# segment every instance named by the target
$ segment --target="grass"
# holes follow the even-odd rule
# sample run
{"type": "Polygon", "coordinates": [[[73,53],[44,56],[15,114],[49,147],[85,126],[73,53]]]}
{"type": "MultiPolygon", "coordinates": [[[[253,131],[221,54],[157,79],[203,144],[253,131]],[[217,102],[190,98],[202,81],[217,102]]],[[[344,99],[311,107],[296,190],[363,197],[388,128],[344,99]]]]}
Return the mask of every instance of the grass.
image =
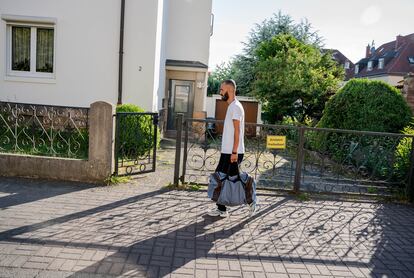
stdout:
{"type": "Polygon", "coordinates": [[[370,186],[370,187],[367,188],[367,192],[370,194],[377,194],[378,193],[378,189],[375,187],[370,186]]]}
{"type": "Polygon", "coordinates": [[[301,193],[297,195],[297,199],[300,201],[304,202],[305,201],[309,201],[310,199],[310,195],[307,193],[301,193]]]}
{"type": "Polygon", "coordinates": [[[129,182],[130,181],[130,177],[126,176],[109,176],[105,181],[106,185],[115,185],[129,182]]]}
{"type": "Polygon", "coordinates": [[[175,185],[176,184],[169,183],[166,187],[167,189],[171,190],[175,190],[192,191],[199,191],[201,188],[201,186],[197,184],[191,183],[187,183],[175,185]]]}

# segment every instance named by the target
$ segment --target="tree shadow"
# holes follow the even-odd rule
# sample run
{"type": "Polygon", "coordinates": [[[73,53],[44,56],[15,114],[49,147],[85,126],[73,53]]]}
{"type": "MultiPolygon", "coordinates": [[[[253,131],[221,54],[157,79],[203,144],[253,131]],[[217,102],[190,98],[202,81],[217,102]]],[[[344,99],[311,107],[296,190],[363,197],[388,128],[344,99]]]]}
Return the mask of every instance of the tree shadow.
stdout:
{"type": "Polygon", "coordinates": [[[370,202],[313,200],[305,202],[300,202],[290,197],[261,193],[258,198],[264,207],[253,218],[246,218],[245,208],[236,208],[229,219],[213,218],[204,215],[208,207],[204,192],[189,192],[160,190],[131,197],[90,209],[31,225],[21,227],[0,233],[0,241],[47,246],[85,249],[95,253],[95,259],[80,259],[84,264],[71,271],[77,271],[71,277],[93,275],[125,275],[151,277],[161,277],[173,273],[196,275],[196,264],[200,263],[217,271],[218,263],[226,260],[238,262],[250,261],[322,266],[333,276],[341,276],[338,269],[355,271],[350,274],[342,271],[342,276],[396,276],[400,274],[410,277],[414,270],[414,211],[411,207],[370,202]],[[50,235],[49,229],[58,233],[50,235]]]}
{"type": "MultiPolygon", "coordinates": [[[[2,240],[13,241],[13,237],[21,235],[25,233],[31,232],[32,233],[37,231],[43,229],[56,225],[63,224],[71,221],[75,221],[93,215],[102,213],[113,209],[119,207],[126,206],[130,204],[134,204],[145,199],[153,197],[166,191],[166,189],[162,189],[154,191],[137,195],[107,204],[81,211],[37,223],[23,226],[1,232],[0,233],[0,241],[2,240]]],[[[112,216],[106,219],[108,221],[112,221],[112,219],[116,218],[116,215],[110,215],[112,216]]],[[[23,194],[26,194],[26,191],[22,190],[23,194]]],[[[44,240],[38,240],[38,242],[44,242],[44,240]]],[[[62,191],[68,193],[68,191],[62,191]]],[[[81,243],[80,246],[84,246],[81,243]]],[[[47,196],[48,194],[42,195],[47,196]]],[[[99,221],[103,221],[102,219],[99,221]]]]}
{"type": "Polygon", "coordinates": [[[0,210],[3,210],[13,206],[19,205],[44,199],[56,196],[84,190],[98,186],[93,184],[74,182],[52,181],[16,178],[10,178],[0,177],[0,210]]]}
{"type": "MultiPolygon", "coordinates": [[[[188,219],[191,224],[180,227],[182,228],[168,227],[157,231],[155,236],[142,240],[108,256],[100,261],[95,263],[80,270],[70,277],[78,277],[83,273],[91,273],[121,275],[141,275],[152,278],[165,276],[186,265],[193,263],[197,259],[216,259],[217,255],[214,251],[216,242],[230,237],[243,229],[248,223],[257,219],[270,212],[287,201],[287,198],[282,200],[262,210],[255,215],[240,222],[233,226],[229,226],[224,229],[221,228],[215,229],[214,225],[227,220],[219,217],[211,217],[207,215],[202,215],[197,222],[191,223],[192,219],[188,219]],[[117,268],[117,262],[122,262],[117,268]]],[[[148,227],[162,224],[162,221],[168,221],[171,217],[165,217],[155,220],[149,221],[144,225],[148,227]]],[[[235,252],[221,255],[224,258],[237,260],[240,256],[235,248],[235,252]]]]}

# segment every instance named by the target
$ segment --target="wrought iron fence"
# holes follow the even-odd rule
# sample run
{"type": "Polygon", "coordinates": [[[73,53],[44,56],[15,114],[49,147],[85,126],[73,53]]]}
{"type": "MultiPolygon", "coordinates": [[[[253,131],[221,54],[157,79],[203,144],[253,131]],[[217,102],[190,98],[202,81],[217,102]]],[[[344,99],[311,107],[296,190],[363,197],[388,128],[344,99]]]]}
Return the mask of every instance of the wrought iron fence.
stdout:
{"type": "Polygon", "coordinates": [[[373,194],[391,194],[397,190],[404,189],[409,181],[411,169],[412,141],[412,135],[373,132],[315,128],[304,128],[305,132],[304,157],[301,186],[301,190],[324,192],[339,192],[373,194]],[[403,148],[406,153],[400,153],[403,148]]]}
{"type": "MultiPolygon", "coordinates": [[[[246,123],[245,130],[247,135],[245,139],[245,153],[244,158],[240,166],[240,170],[248,173],[255,177],[256,180],[260,181],[260,186],[292,190],[294,184],[298,144],[298,140],[287,140],[286,149],[266,149],[266,136],[273,135],[285,136],[294,139],[299,137],[299,128],[292,126],[275,126],[254,124],[246,123]]],[[[187,119],[184,124],[184,149],[182,166],[181,181],[190,183],[207,184],[209,175],[216,169],[220,156],[221,139],[220,126],[224,121],[211,120],[187,119]]]]}
{"type": "Polygon", "coordinates": [[[0,152],[7,153],[12,153],[59,157],[86,159],[88,155],[89,138],[88,133],[88,108],[64,107],[60,106],[40,105],[5,102],[0,102],[0,152]]]}
{"type": "MultiPolygon", "coordinates": [[[[292,126],[259,124],[246,123],[245,154],[240,169],[254,176],[258,183],[259,187],[302,191],[369,194],[391,194],[396,191],[408,191],[412,196],[413,148],[413,135],[328,129],[292,126]],[[272,135],[283,136],[286,141],[286,147],[281,149],[268,149],[267,138],[272,135]]],[[[210,173],[214,172],[219,160],[221,143],[221,129],[222,121],[193,119],[186,119],[182,125],[177,125],[177,150],[182,148],[183,152],[177,151],[175,177],[174,182],[184,182],[202,184],[207,184],[210,173]]],[[[178,121],[183,121],[179,116],[178,121]]]]}

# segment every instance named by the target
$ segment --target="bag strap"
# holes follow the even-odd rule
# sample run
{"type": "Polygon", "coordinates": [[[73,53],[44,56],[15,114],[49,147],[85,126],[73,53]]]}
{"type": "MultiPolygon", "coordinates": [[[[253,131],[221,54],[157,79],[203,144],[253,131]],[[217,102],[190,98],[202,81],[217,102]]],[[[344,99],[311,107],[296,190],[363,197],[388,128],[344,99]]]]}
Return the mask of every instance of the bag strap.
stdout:
{"type": "Polygon", "coordinates": [[[253,186],[252,188],[253,182],[253,178],[249,176],[245,184],[245,188],[244,186],[246,199],[247,204],[249,204],[253,203],[253,186]]]}
{"type": "Polygon", "coordinates": [[[241,181],[242,184],[245,184],[241,178],[240,176],[240,172],[239,163],[237,162],[231,162],[229,165],[227,172],[225,173],[226,175],[225,179],[228,179],[229,178],[229,174],[231,166],[233,165],[237,165],[237,180],[241,181]]]}
{"type": "Polygon", "coordinates": [[[213,176],[216,181],[218,185],[217,186],[214,190],[212,198],[213,201],[217,202],[219,198],[223,185],[223,183],[218,173],[214,173],[213,176]]]}

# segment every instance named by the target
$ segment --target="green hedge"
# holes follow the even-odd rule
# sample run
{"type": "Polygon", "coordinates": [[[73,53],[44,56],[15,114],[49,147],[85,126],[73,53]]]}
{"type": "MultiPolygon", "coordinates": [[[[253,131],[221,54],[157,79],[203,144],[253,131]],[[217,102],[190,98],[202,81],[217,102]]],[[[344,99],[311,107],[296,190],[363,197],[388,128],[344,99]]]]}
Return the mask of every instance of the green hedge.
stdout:
{"type": "Polygon", "coordinates": [[[410,123],[412,114],[410,109],[400,92],[395,88],[381,81],[373,81],[365,79],[352,79],[330,99],[326,104],[321,120],[318,124],[319,127],[368,131],[389,132],[397,133],[410,123]]]}
{"type": "MultiPolygon", "coordinates": [[[[398,133],[411,122],[412,114],[410,109],[400,92],[386,83],[379,81],[372,81],[365,79],[355,79],[350,81],[327,102],[321,121],[318,123],[317,127],[340,129],[398,133]]],[[[334,133],[336,132],[320,132],[313,134],[310,148],[322,151],[336,161],[357,167],[364,167],[371,175],[381,179],[396,178],[401,179],[404,174],[403,166],[397,166],[393,165],[393,159],[398,143],[397,139],[384,136],[374,136],[334,133]],[[396,166],[400,172],[399,177],[395,176],[396,166]]]]}
{"type": "MultiPolygon", "coordinates": [[[[402,179],[406,177],[408,173],[410,165],[410,157],[412,142],[412,138],[410,138],[406,137],[401,140],[396,149],[395,153],[395,157],[394,170],[395,174],[398,178],[402,179]]],[[[414,129],[411,127],[406,127],[403,131],[404,134],[407,134],[414,135],[414,129]]]]}
{"type": "MultiPolygon", "coordinates": [[[[119,125],[118,129],[119,133],[120,151],[120,156],[123,158],[134,159],[148,153],[154,147],[153,134],[154,129],[153,124],[152,117],[145,115],[137,117],[136,115],[123,115],[125,116],[120,116],[118,121],[119,125]]],[[[146,112],[141,108],[132,104],[117,105],[116,112],[146,112]]],[[[157,147],[159,147],[160,139],[160,132],[157,127],[157,147]]]]}

